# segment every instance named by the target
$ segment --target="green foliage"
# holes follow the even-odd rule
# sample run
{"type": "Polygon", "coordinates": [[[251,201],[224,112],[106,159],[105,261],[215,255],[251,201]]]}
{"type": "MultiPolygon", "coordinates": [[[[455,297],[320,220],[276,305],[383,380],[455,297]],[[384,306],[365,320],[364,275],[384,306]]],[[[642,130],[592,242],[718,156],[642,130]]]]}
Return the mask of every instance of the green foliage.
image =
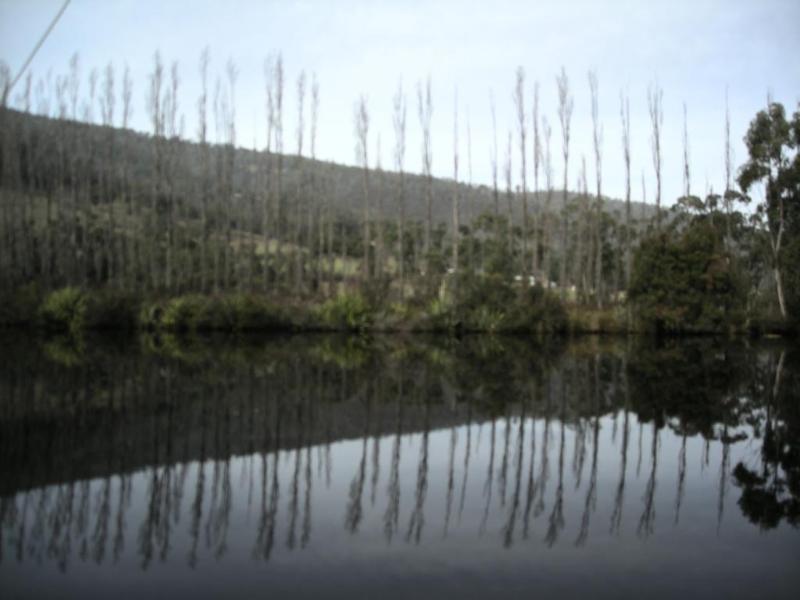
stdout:
{"type": "Polygon", "coordinates": [[[630,298],[644,327],[659,332],[722,331],[743,322],[744,293],[737,285],[728,255],[723,251],[719,232],[705,219],[694,219],[683,233],[660,233],[645,239],[635,253],[631,281],[630,298]]]}
{"type": "Polygon", "coordinates": [[[444,296],[431,303],[429,310],[431,324],[434,329],[461,329],[469,331],[508,332],[535,332],[540,333],[562,331],[566,328],[566,311],[558,299],[539,286],[527,288],[512,285],[508,279],[498,274],[475,275],[461,274],[448,279],[444,296]]]}
{"type": "Polygon", "coordinates": [[[374,311],[363,295],[359,292],[343,292],[335,297],[330,299],[318,307],[315,315],[320,326],[327,329],[342,330],[364,330],[370,327],[373,321],[374,311]]]}
{"type": "Polygon", "coordinates": [[[263,331],[285,330],[291,328],[292,323],[285,311],[257,295],[245,294],[236,294],[217,297],[210,297],[197,294],[191,294],[170,299],[162,307],[157,305],[148,309],[141,317],[144,325],[176,332],[201,331],[220,331],[237,332],[258,330],[263,331]]]}
{"type": "Polygon", "coordinates": [[[83,291],[75,287],[67,287],[49,293],[45,298],[39,310],[40,321],[45,328],[60,331],[80,332],[84,328],[87,309],[87,300],[83,291]]]}

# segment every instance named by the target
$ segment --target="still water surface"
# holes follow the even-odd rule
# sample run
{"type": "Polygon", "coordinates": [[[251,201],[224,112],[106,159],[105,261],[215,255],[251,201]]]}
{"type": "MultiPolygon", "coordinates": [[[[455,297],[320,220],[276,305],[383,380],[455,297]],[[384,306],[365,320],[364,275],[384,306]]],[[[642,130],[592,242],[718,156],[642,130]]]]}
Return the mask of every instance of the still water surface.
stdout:
{"type": "Polygon", "coordinates": [[[587,340],[566,344],[477,337],[452,340],[301,336],[289,338],[185,339],[150,337],[121,340],[37,340],[3,337],[0,379],[0,597],[48,597],[286,597],[515,597],[534,594],[546,597],[796,597],[800,576],[800,348],[777,343],[722,344],[708,340],[669,343],[587,340]]]}

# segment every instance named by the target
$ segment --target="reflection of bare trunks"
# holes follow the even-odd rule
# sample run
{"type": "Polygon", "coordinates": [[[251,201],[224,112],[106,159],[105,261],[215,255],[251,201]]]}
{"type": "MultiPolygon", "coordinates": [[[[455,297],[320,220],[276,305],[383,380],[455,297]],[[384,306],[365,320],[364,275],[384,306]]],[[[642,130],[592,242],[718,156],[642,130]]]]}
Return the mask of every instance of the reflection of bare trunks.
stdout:
{"type": "Polygon", "coordinates": [[[428,402],[426,398],[425,403],[424,430],[422,436],[420,458],[417,475],[417,480],[415,494],[415,505],[410,519],[406,537],[406,541],[410,541],[413,535],[414,543],[419,543],[424,525],[424,505],[427,493],[428,459],[428,402]]]}
{"type": "Polygon", "coordinates": [[[451,427],[450,438],[450,444],[448,468],[447,489],[446,497],[445,518],[443,537],[447,537],[448,530],[451,516],[454,487],[454,474],[455,452],[457,441],[457,432],[455,427],[451,427]]]}
{"type": "Polygon", "coordinates": [[[687,438],[685,432],[682,437],[681,447],[678,458],[678,470],[677,489],[675,503],[675,511],[674,524],[678,524],[680,515],[680,511],[684,494],[686,467],[686,444],[687,438]]]}
{"type": "Polygon", "coordinates": [[[644,507],[637,530],[639,536],[645,538],[649,537],[654,531],[655,515],[655,493],[657,481],[656,477],[659,439],[659,431],[656,423],[654,421],[653,425],[651,455],[651,469],[643,498],[644,507]]]}
{"type": "MultiPolygon", "coordinates": [[[[622,518],[622,509],[624,502],[625,483],[626,479],[627,457],[629,430],[629,425],[628,423],[629,417],[626,400],[626,409],[624,413],[623,432],[620,465],[620,472],[619,481],[617,485],[614,501],[614,506],[611,518],[610,532],[619,534],[622,518]]],[[[626,399],[627,397],[627,385],[626,387],[626,399]]]]}
{"type": "Polygon", "coordinates": [[[519,505],[524,446],[525,430],[525,414],[524,409],[520,419],[519,427],[517,437],[517,444],[515,460],[515,480],[514,489],[511,501],[511,507],[504,531],[503,542],[505,547],[510,547],[513,543],[514,529],[515,529],[519,505]]]}
{"type": "Polygon", "coordinates": [[[491,425],[490,450],[490,455],[486,480],[483,492],[486,498],[486,502],[483,515],[479,529],[481,534],[485,531],[492,495],[493,474],[495,450],[496,418],[495,420],[493,417],[491,425]]]}

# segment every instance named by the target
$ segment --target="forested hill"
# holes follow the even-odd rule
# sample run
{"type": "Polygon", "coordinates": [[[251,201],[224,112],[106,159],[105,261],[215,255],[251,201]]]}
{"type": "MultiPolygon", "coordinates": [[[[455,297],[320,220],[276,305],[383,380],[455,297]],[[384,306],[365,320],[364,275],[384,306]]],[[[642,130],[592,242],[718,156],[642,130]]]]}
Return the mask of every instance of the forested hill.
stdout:
{"type": "MultiPolygon", "coordinates": [[[[116,178],[125,173],[127,185],[143,194],[151,192],[156,186],[156,152],[164,152],[170,164],[169,183],[189,208],[199,208],[202,188],[213,191],[217,186],[223,160],[230,164],[230,156],[222,144],[209,145],[209,161],[204,162],[201,144],[177,139],[162,139],[158,149],[153,136],[127,130],[39,116],[8,109],[0,109],[4,123],[3,130],[15,136],[11,143],[19,145],[15,156],[6,155],[5,161],[21,161],[18,170],[0,168],[0,185],[14,187],[16,182],[7,174],[11,171],[37,179],[34,186],[46,188],[63,177],[68,188],[70,165],[76,158],[85,167],[95,165],[97,181],[106,162],[108,149],[113,147],[116,178]]],[[[273,184],[279,164],[282,172],[282,194],[289,203],[300,197],[312,203],[327,203],[335,219],[356,220],[362,215],[364,199],[364,172],[361,168],[286,154],[237,148],[233,154],[233,187],[236,198],[256,197],[273,184]]],[[[461,204],[461,224],[468,224],[474,217],[494,209],[495,201],[492,189],[486,185],[470,186],[447,179],[434,178],[432,188],[432,215],[434,223],[452,224],[453,199],[457,193],[461,204]]],[[[389,171],[377,171],[371,168],[368,178],[370,206],[374,219],[378,210],[387,221],[400,215],[400,174],[389,171]]],[[[405,173],[405,208],[407,220],[422,222],[428,217],[425,176],[405,173]]],[[[498,203],[501,214],[507,215],[510,207],[515,222],[522,222],[522,195],[506,193],[503,181],[498,181],[498,203]]],[[[534,212],[544,210],[548,201],[548,192],[528,193],[529,209],[534,212]]],[[[604,209],[622,220],[624,213],[624,201],[605,198],[604,209]]],[[[632,212],[635,218],[648,217],[655,213],[653,207],[633,201],[632,212]]],[[[551,211],[561,210],[563,196],[561,190],[553,190],[550,196],[551,211]]],[[[570,200],[578,196],[573,192],[569,192],[570,200]]]]}

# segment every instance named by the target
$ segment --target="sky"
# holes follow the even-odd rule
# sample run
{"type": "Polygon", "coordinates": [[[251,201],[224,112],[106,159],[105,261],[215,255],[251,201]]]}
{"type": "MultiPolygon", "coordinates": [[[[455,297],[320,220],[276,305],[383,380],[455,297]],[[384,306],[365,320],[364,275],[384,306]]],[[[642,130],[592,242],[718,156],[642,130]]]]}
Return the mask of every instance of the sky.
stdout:
{"type": "MultiPolygon", "coordinates": [[[[560,0],[479,2],[468,0],[263,0],[73,0],[31,64],[34,79],[67,73],[70,56],[77,51],[85,80],[91,68],[114,64],[119,82],[124,65],[129,65],[134,82],[132,127],[146,132],[149,127],[145,105],[147,79],[157,49],[167,64],[177,61],[180,75],[179,103],[187,137],[195,138],[200,81],[198,63],[204,46],[210,49],[212,82],[230,59],[237,65],[236,107],[237,145],[262,148],[266,137],[264,59],[274,53],[282,54],[286,75],[285,143],[287,152],[296,152],[297,78],[301,71],[318,76],[320,93],[317,157],[355,165],[354,104],[363,93],[369,105],[371,161],[380,155],[383,168],[393,167],[392,97],[401,82],[408,96],[406,171],[421,171],[421,133],[416,104],[416,86],[430,76],[433,95],[433,175],[453,178],[454,114],[458,105],[460,179],[485,184],[491,183],[490,157],[494,143],[489,97],[496,103],[500,174],[509,130],[515,135],[512,162],[515,186],[519,184],[520,163],[512,93],[518,66],[525,70],[529,127],[534,82],[540,83],[540,110],[553,126],[552,152],[555,182],[563,178],[555,76],[564,67],[574,99],[569,174],[570,188],[575,188],[581,156],[585,156],[590,189],[595,185],[588,71],[596,71],[599,83],[599,114],[603,132],[601,172],[605,196],[624,197],[625,184],[620,121],[620,93],[630,96],[633,200],[641,200],[644,177],[648,202],[654,202],[654,179],[646,90],[655,84],[663,88],[663,204],[670,205],[683,191],[683,103],[687,107],[692,193],[724,190],[724,126],[727,89],[735,165],[747,159],[743,138],[750,120],[766,103],[768,94],[794,112],[800,101],[800,0],[560,0]],[[467,148],[467,122],[472,151],[467,148]]],[[[0,56],[15,74],[61,5],[63,0],[0,0],[0,56]]],[[[530,144],[527,152],[529,188],[533,181],[530,144]]],[[[309,146],[305,131],[304,154],[309,146]]]]}

